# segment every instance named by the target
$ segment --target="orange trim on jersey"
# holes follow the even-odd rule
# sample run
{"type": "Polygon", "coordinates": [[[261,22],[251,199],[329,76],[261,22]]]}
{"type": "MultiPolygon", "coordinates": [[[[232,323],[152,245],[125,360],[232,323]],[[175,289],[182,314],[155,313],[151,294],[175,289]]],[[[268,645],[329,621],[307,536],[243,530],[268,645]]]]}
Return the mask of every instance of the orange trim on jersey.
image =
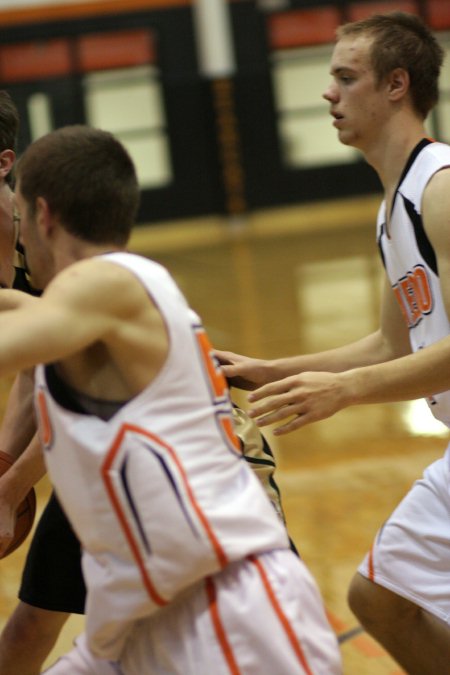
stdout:
{"type": "Polygon", "coordinates": [[[374,546],[372,545],[368,555],[368,571],[369,579],[373,582],[375,578],[374,563],[373,556],[373,552],[374,546]]]}
{"type": "Polygon", "coordinates": [[[216,635],[225,659],[232,675],[239,675],[240,671],[231,647],[226,635],[225,629],[221,619],[217,603],[217,599],[215,587],[212,580],[209,576],[205,581],[206,592],[209,600],[209,610],[216,635]]]}
{"type": "Polygon", "coordinates": [[[45,447],[49,447],[52,443],[53,435],[52,429],[45,396],[44,392],[40,389],[37,394],[37,401],[39,413],[39,421],[40,435],[42,442],[45,447]]]}
{"type": "MultiPolygon", "coordinates": [[[[229,403],[229,390],[227,382],[220,365],[213,355],[214,351],[207,334],[201,325],[193,326],[194,333],[198,346],[214,405],[220,406],[223,403],[229,403]]],[[[217,409],[216,416],[218,419],[221,429],[225,435],[225,439],[238,454],[242,454],[242,450],[240,441],[235,432],[234,426],[231,414],[228,409],[223,411],[217,409]]]]}
{"type": "Polygon", "coordinates": [[[228,386],[222,370],[218,363],[213,358],[213,349],[209,339],[203,327],[201,326],[194,326],[194,333],[200,348],[201,353],[203,357],[203,362],[208,375],[208,380],[210,384],[214,398],[217,401],[227,398],[228,386]]]}
{"type": "Polygon", "coordinates": [[[123,434],[121,434],[119,439],[113,445],[106,457],[106,459],[102,466],[101,471],[102,477],[107,491],[112,504],[130,547],[140,572],[145,587],[152,600],[159,606],[164,606],[169,603],[157,592],[143,561],[140,551],[133,534],[129,526],[127,517],[124,513],[120,502],[116,494],[114,486],[108,472],[123,439],[123,434]]]}
{"type": "Polygon", "coordinates": [[[263,565],[260,560],[253,556],[249,556],[250,561],[257,569],[260,575],[264,588],[276,614],[299,661],[304,670],[307,675],[314,675],[308,663],[300,643],[293,629],[279,603],[272,588],[263,565]]]}
{"type": "Polygon", "coordinates": [[[219,420],[226,437],[232,445],[236,452],[243,455],[243,449],[239,439],[235,432],[235,430],[232,418],[229,417],[219,416],[219,420]]]}
{"type": "Polygon", "coordinates": [[[198,503],[190,485],[185,471],[173,448],[152,433],[136,425],[125,423],[122,426],[116,438],[107,455],[104,463],[102,467],[102,475],[106,481],[106,474],[113,462],[116,455],[127,432],[135,433],[143,436],[158,444],[166,450],[176,465],[181,476],[190,502],[209,539],[221,567],[224,568],[228,563],[228,559],[209,522],[198,503]]]}

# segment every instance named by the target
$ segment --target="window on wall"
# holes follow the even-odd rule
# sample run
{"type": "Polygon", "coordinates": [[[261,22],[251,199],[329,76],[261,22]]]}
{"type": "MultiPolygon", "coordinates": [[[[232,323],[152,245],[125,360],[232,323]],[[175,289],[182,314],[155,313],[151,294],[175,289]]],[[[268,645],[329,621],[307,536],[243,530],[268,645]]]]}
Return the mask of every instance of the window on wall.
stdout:
{"type": "Polygon", "coordinates": [[[49,93],[49,82],[59,80],[70,82],[73,75],[82,79],[86,123],[112,132],[122,141],[135,162],[141,188],[155,188],[168,184],[173,179],[170,152],[170,146],[164,107],[160,73],[157,63],[156,37],[153,31],[148,29],[111,31],[2,45],[0,49],[0,79],[5,86],[22,83],[35,89],[27,100],[27,118],[31,140],[35,140],[55,127],[54,110],[56,103],[53,94],[49,93]]]}
{"type": "Polygon", "coordinates": [[[50,97],[45,92],[37,92],[28,97],[27,104],[27,111],[31,136],[31,140],[33,141],[50,132],[54,129],[54,125],[52,113],[50,97]]]}
{"type": "Polygon", "coordinates": [[[271,53],[272,75],[282,159],[287,168],[303,168],[352,162],[357,155],[354,150],[339,143],[336,130],[332,125],[328,105],[322,97],[330,81],[329,67],[335,31],[340,22],[339,9],[333,6],[325,6],[320,8],[291,11],[273,14],[268,18],[267,27],[268,40],[271,53]]]}
{"type": "Polygon", "coordinates": [[[144,188],[156,188],[170,183],[172,179],[169,140],[164,110],[162,90],[156,56],[156,41],[153,34],[147,30],[105,33],[85,36],[79,39],[79,56],[81,69],[85,74],[83,80],[87,124],[113,132],[128,150],[136,165],[140,186],[144,188]]]}
{"type": "Polygon", "coordinates": [[[329,113],[329,106],[322,96],[330,82],[329,67],[332,47],[316,47],[293,49],[272,54],[272,73],[278,121],[278,128],[282,155],[285,165],[290,168],[302,168],[351,162],[357,157],[356,151],[340,143],[329,113]]]}
{"type": "Polygon", "coordinates": [[[139,181],[142,188],[157,187],[169,183],[172,179],[172,171],[170,159],[168,136],[162,103],[162,97],[157,70],[151,66],[140,67],[93,73],[85,76],[84,81],[86,114],[88,124],[110,131],[125,145],[136,164],[139,181]]]}

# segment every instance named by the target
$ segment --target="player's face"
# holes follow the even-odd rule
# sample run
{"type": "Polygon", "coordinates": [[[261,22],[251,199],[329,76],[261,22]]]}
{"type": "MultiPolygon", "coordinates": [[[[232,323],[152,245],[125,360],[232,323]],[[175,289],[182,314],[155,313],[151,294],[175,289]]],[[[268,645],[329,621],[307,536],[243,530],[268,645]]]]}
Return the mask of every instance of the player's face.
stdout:
{"type": "Polygon", "coordinates": [[[0,237],[1,241],[0,250],[0,288],[10,288],[13,282],[14,276],[14,270],[13,263],[15,246],[14,241],[13,211],[12,202],[12,195],[9,187],[0,177],[0,237]]]}
{"type": "Polygon", "coordinates": [[[385,119],[386,108],[383,93],[383,87],[378,85],[373,71],[371,67],[369,57],[372,38],[365,36],[348,36],[338,41],[334,49],[331,62],[331,74],[333,79],[323,96],[330,104],[330,113],[334,118],[333,124],[338,131],[339,140],[344,144],[353,146],[363,151],[369,150],[379,137],[379,133],[385,119]]]}
{"type": "Polygon", "coordinates": [[[37,288],[44,288],[49,280],[49,274],[51,267],[51,259],[46,246],[39,235],[36,218],[21,194],[20,189],[20,181],[18,181],[16,188],[14,200],[15,204],[15,212],[19,221],[19,225],[20,241],[24,248],[26,261],[33,285],[37,288]]]}

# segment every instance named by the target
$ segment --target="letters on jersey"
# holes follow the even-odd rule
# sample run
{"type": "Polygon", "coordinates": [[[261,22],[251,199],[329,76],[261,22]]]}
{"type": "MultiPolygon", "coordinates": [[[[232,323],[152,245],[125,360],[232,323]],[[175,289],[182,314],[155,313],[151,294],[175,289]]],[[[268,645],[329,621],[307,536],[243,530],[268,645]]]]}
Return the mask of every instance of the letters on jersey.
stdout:
{"type": "MultiPolygon", "coordinates": [[[[423,193],[432,176],[443,168],[450,167],[450,146],[424,138],[413,151],[406,165],[399,183],[389,218],[386,213],[385,201],[380,208],[377,224],[377,239],[383,262],[395,296],[408,327],[412,351],[417,351],[447,336],[450,332],[450,324],[442,295],[435,253],[427,236],[422,219],[421,208],[423,193]],[[389,228],[385,227],[389,220],[389,228]]],[[[435,417],[450,427],[450,391],[431,397],[428,402],[435,417]]]]}

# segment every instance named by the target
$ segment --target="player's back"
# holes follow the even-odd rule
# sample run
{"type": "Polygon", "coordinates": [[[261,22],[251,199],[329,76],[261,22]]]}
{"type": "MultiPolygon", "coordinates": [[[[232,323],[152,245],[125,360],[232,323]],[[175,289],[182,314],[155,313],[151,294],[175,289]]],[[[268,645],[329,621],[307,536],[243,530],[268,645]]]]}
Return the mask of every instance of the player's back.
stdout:
{"type": "MultiPolygon", "coordinates": [[[[204,577],[247,555],[289,546],[285,529],[277,517],[259,482],[244,460],[233,430],[228,389],[201,324],[166,271],[155,263],[129,254],[110,254],[107,259],[129,268],[142,282],[163,315],[169,338],[169,354],[159,374],[141,393],[105,417],[90,413],[88,402],[74,399],[74,392],[66,389],[52,367],[37,369],[37,398],[43,436],[47,433],[46,454],[50,474],[60,498],[89,557],[85,563],[104,603],[121,597],[110,591],[128,589],[128,595],[122,599],[124,615],[141,616],[165,604],[182,590],[204,577]],[[141,594],[143,584],[148,594],[141,594]]],[[[95,401],[96,413],[102,403],[95,401]]]]}

